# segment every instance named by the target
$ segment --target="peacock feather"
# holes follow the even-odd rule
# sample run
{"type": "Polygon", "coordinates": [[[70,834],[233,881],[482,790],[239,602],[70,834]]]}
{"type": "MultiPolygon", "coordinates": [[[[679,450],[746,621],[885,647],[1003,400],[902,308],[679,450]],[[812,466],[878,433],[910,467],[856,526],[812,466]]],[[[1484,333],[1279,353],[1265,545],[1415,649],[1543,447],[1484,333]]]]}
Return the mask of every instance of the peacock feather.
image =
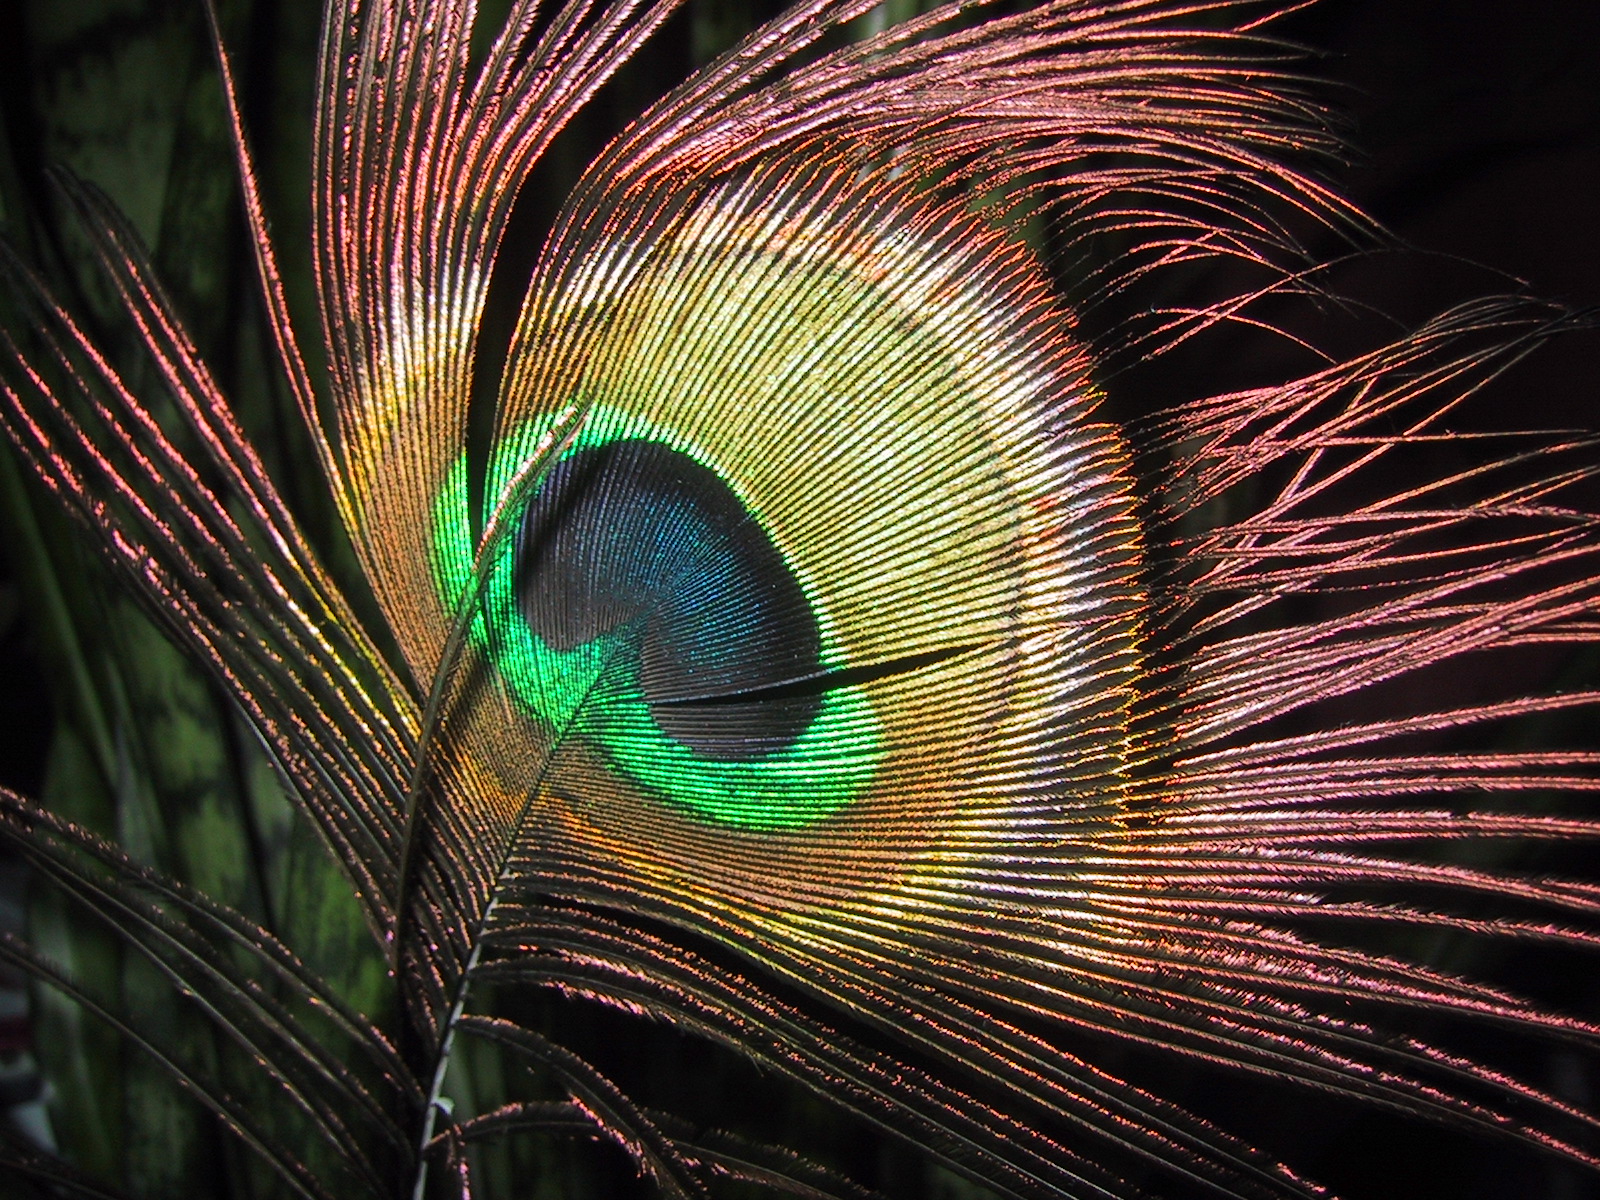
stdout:
{"type": "MultiPolygon", "coordinates": [[[[272,364],[305,452],[269,466],[124,217],[91,183],[55,178],[98,274],[82,286],[5,250],[4,422],[24,462],[261,740],[300,820],[337,862],[380,975],[300,956],[286,923],[178,880],[122,829],[0,792],[0,834],[72,917],[116,941],[132,972],[117,981],[7,933],[0,958],[61,992],[228,1135],[189,1190],[321,1198],[563,1194],[552,1143],[604,1140],[660,1195],[859,1196],[863,1184],[913,1196],[1326,1196],[1280,1147],[1294,1138],[1228,1119],[1242,1094],[1305,1122],[1357,1111],[1446,1132],[1414,1135],[1438,1157],[1479,1138],[1530,1149],[1590,1188],[1600,1156],[1590,1085],[1600,1030],[1539,975],[1590,970],[1600,934],[1592,858],[1597,752],[1532,743],[1552,714],[1588,713],[1600,692],[1516,677],[1549,655],[1593,655],[1600,600],[1591,436],[1461,431],[1450,420],[1525,355],[1582,320],[1522,297],[1470,299],[1397,331],[1337,289],[1341,262],[1369,263],[1385,235],[1325,181],[1344,146],[1264,5],[1218,0],[942,4],[892,23],[867,0],[805,0],[772,15],[630,117],[547,204],[586,119],[683,19],[678,0],[514,0],[491,22],[468,0],[330,0],[323,18],[311,152],[310,305],[292,287],[299,248],[273,233],[221,18],[207,5],[272,364]],[[954,1174],[884,1170],[767,1126],[761,1110],[805,1095],[838,1112],[821,1127],[877,1130],[954,1174]],[[1503,969],[1470,973],[1439,946],[1486,944],[1503,969]],[[1223,361],[1244,338],[1268,347],[1242,375],[1223,361]],[[640,1069],[654,1039],[693,1066],[640,1069]],[[1487,691],[1466,664],[1511,664],[1487,691]]],[[[15,1139],[5,1151],[19,1186],[47,1195],[165,1194],[111,1150],[64,1159],[15,1139]]]]}

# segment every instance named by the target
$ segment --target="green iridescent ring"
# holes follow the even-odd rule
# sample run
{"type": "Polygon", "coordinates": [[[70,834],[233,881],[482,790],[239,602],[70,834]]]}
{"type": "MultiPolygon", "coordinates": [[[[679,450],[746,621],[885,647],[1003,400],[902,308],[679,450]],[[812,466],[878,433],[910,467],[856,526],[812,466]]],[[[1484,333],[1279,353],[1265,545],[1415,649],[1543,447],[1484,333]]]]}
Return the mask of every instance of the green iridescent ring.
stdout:
{"type": "MultiPolygon", "coordinates": [[[[487,656],[524,712],[560,738],[579,737],[639,788],[695,816],[726,826],[754,830],[783,830],[811,825],[848,805],[872,782],[882,756],[882,731],[864,687],[846,684],[817,691],[802,728],[774,745],[735,757],[708,754],[664,729],[642,683],[638,623],[616,626],[567,647],[555,646],[528,621],[519,591],[516,538],[504,535],[490,554],[479,609],[469,625],[468,637],[487,656]]],[[[776,548],[815,622],[818,674],[845,666],[826,614],[805,577],[722,469],[702,450],[668,429],[608,403],[592,405],[580,430],[545,476],[588,453],[623,444],[654,446],[689,459],[717,477],[776,548]]],[[[452,466],[433,508],[432,569],[439,596],[450,609],[471,589],[474,549],[469,515],[467,459],[464,453],[452,466]]],[[[503,499],[558,416],[532,419],[500,442],[487,471],[487,495],[503,499]]],[[[540,481],[525,508],[547,484],[540,481]]]]}

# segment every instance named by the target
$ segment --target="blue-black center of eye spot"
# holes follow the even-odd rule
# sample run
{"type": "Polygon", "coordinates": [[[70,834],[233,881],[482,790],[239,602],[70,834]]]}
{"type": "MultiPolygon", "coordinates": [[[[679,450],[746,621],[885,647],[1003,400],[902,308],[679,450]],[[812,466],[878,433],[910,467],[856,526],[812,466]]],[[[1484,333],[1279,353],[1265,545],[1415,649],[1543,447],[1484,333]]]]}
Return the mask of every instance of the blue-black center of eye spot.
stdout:
{"type": "Polygon", "coordinates": [[[518,598],[528,627],[554,650],[569,650],[619,630],[637,649],[638,684],[661,732],[707,758],[752,761],[788,747],[808,729],[823,701],[818,689],[794,684],[823,674],[817,621],[794,575],[762,526],[716,473],[684,453],[647,439],[624,439],[573,451],[552,467],[531,500],[518,533],[514,557],[518,598]]]}

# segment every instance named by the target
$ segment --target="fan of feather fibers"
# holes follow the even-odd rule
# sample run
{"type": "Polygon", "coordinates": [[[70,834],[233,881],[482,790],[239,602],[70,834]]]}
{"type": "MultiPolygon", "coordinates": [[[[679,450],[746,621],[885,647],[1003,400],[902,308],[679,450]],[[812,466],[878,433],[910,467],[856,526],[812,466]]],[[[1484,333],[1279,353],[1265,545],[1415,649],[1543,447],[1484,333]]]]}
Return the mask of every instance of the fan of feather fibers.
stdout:
{"type": "Polygon", "coordinates": [[[3,792],[2,842],[29,875],[31,920],[0,943],[8,978],[29,977],[48,1108],[5,1135],[6,1186],[21,1196],[412,1197],[1348,1197],[1596,1195],[1597,756],[1590,729],[1600,587],[1590,434],[1535,431],[1513,367],[1582,320],[1451,261],[1410,256],[1334,188],[1345,142],[1273,6],[1189,0],[908,5],[816,0],[762,13],[685,0],[332,0],[318,42],[304,6],[102,7],[29,7],[38,56],[9,82],[3,393],[8,554],[61,715],[34,800],[3,792]],[[1473,284],[1420,315],[1385,291],[1418,264],[1473,284]],[[68,76],[96,44],[137,65],[68,76]],[[293,112],[316,63],[308,146],[293,112]],[[40,94],[59,123],[27,132],[40,94]]]}

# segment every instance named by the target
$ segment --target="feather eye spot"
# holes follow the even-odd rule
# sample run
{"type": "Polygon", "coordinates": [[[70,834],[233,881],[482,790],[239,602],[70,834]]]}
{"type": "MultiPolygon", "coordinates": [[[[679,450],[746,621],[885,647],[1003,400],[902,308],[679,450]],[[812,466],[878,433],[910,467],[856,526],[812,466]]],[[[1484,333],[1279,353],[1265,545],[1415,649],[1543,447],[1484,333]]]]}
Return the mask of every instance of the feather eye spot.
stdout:
{"type": "Polygon", "coordinates": [[[822,667],[819,631],[806,597],[765,530],[715,472],[671,446],[631,437],[566,455],[539,487],[522,518],[515,550],[516,585],[523,617],[538,639],[560,653],[608,636],[628,640],[639,690],[661,732],[708,759],[739,761],[757,759],[793,745],[816,718],[821,697],[794,693],[751,702],[709,705],[674,703],[688,698],[758,693],[795,678],[815,675],[822,667]]]}
{"type": "MultiPolygon", "coordinates": [[[[808,825],[845,807],[873,780],[879,757],[879,724],[859,680],[838,669],[821,614],[758,516],[696,447],[607,405],[603,406],[523,502],[511,539],[491,552],[471,633],[527,716],[545,730],[550,753],[558,744],[579,745],[637,790],[699,818],[742,829],[779,830],[808,825]],[[795,686],[816,678],[827,686],[795,686]]],[[[452,471],[435,507],[434,576],[441,599],[474,592],[464,457],[452,471]]],[[[503,443],[490,469],[491,486],[503,499],[544,428],[535,422],[503,443]]]]}

